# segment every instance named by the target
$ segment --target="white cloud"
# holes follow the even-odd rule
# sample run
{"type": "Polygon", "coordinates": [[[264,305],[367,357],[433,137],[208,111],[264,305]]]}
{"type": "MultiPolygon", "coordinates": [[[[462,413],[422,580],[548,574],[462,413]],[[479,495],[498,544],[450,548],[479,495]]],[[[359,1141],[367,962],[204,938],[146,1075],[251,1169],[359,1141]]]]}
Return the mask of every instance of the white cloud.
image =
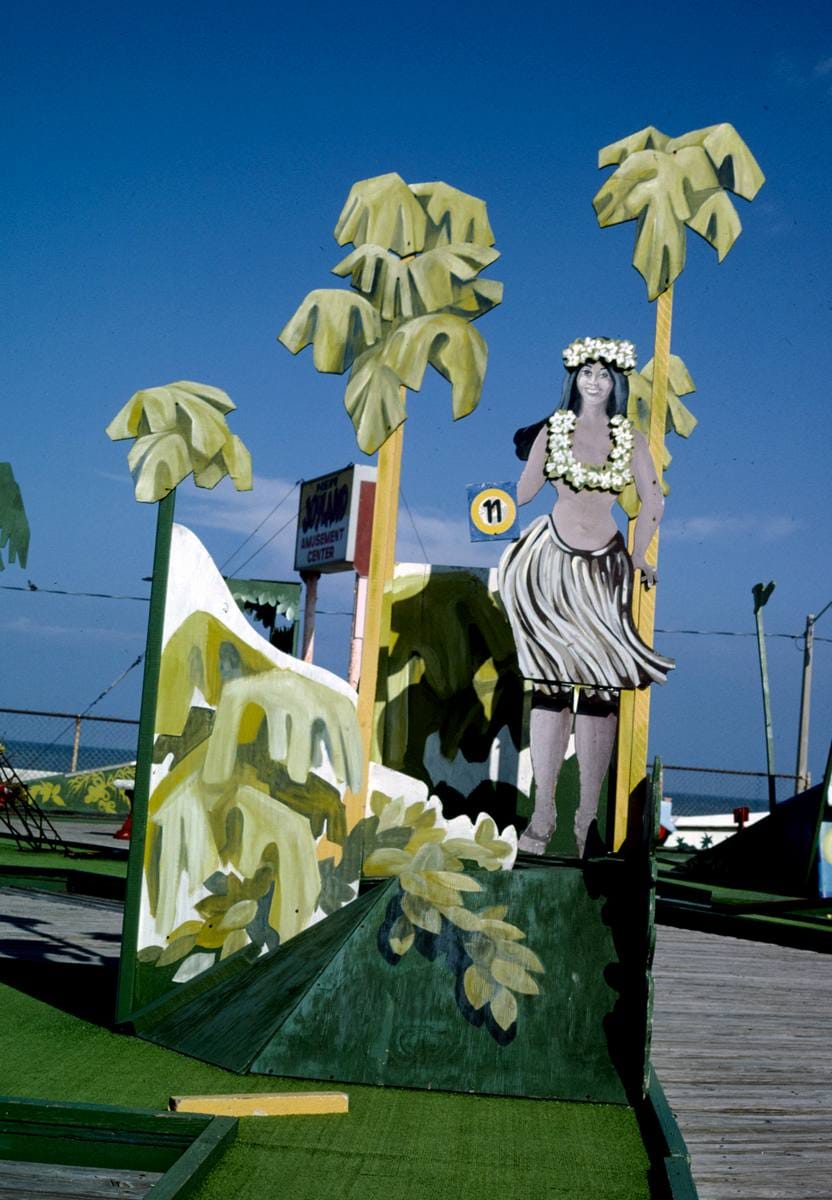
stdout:
{"type": "Polygon", "coordinates": [[[138,631],[128,631],[119,629],[72,627],[45,624],[27,617],[19,617],[10,621],[0,622],[0,629],[5,633],[29,636],[100,640],[119,641],[144,641],[146,633],[138,631]]]}
{"type": "Polygon", "coordinates": [[[700,542],[708,540],[745,538],[757,542],[779,541],[793,536],[801,524],[793,518],[785,516],[720,515],[704,515],[688,518],[671,518],[662,524],[662,537],[667,540],[700,542]]]}

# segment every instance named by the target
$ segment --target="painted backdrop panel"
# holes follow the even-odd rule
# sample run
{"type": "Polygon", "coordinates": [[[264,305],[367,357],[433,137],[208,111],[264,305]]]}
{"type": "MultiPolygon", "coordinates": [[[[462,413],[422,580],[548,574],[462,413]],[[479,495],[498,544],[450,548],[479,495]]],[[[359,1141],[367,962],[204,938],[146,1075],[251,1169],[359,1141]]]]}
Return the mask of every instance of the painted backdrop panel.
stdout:
{"type": "MultiPolygon", "coordinates": [[[[355,896],[358,881],[339,879],[338,897],[322,896],[322,884],[339,858],[347,834],[343,796],[346,784],[358,785],[361,760],[353,690],[335,675],[286,655],[261,638],[243,617],[213,561],[194,534],[182,526],[173,525],[153,733],[152,764],[146,813],[137,810],[131,854],[141,855],[139,904],[128,904],[128,921],[134,911],[136,964],[131,1008],[134,1012],[244,950],[251,959],[268,953],[355,896]]],[[[129,953],[130,933],[125,929],[125,953],[129,953]]]]}

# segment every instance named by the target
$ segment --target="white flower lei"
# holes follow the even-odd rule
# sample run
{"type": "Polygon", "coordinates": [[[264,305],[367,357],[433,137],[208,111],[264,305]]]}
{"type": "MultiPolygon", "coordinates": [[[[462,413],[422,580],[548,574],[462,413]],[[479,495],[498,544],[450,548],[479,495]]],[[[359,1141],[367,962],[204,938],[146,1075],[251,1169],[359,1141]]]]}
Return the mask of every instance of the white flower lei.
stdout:
{"type": "Polygon", "coordinates": [[[572,447],[577,418],[575,411],[560,409],[548,419],[547,452],[543,473],[551,480],[564,479],[576,490],[590,488],[619,493],[634,479],[631,467],[634,439],[632,422],[623,415],[613,416],[609,422],[612,448],[606,461],[599,465],[581,463],[575,459],[572,447]]]}
{"type": "Polygon", "coordinates": [[[573,340],[562,352],[564,363],[567,369],[573,369],[587,362],[602,361],[614,365],[624,372],[636,368],[636,357],[635,346],[631,341],[623,339],[587,338],[573,340]]]}

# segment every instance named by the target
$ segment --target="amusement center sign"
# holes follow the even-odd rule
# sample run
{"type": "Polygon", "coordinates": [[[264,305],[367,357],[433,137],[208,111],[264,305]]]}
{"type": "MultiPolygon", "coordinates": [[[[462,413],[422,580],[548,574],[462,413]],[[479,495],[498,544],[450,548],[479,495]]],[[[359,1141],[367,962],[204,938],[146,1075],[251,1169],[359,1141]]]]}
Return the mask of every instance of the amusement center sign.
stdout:
{"type": "Polygon", "coordinates": [[[295,570],[325,573],[355,568],[361,575],[367,573],[375,487],[376,468],[352,465],[333,473],[303,482],[301,486],[294,565],[295,570]]]}

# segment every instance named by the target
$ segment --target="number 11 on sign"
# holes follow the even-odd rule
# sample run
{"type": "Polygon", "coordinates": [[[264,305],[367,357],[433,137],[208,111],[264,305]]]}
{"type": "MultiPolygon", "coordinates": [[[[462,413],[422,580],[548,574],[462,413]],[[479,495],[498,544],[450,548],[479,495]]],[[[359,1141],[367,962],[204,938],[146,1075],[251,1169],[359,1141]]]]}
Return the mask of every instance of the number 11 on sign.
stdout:
{"type": "Polygon", "coordinates": [[[514,482],[469,485],[467,489],[468,499],[469,531],[471,541],[502,540],[513,540],[519,536],[517,513],[516,486],[514,482]]]}

